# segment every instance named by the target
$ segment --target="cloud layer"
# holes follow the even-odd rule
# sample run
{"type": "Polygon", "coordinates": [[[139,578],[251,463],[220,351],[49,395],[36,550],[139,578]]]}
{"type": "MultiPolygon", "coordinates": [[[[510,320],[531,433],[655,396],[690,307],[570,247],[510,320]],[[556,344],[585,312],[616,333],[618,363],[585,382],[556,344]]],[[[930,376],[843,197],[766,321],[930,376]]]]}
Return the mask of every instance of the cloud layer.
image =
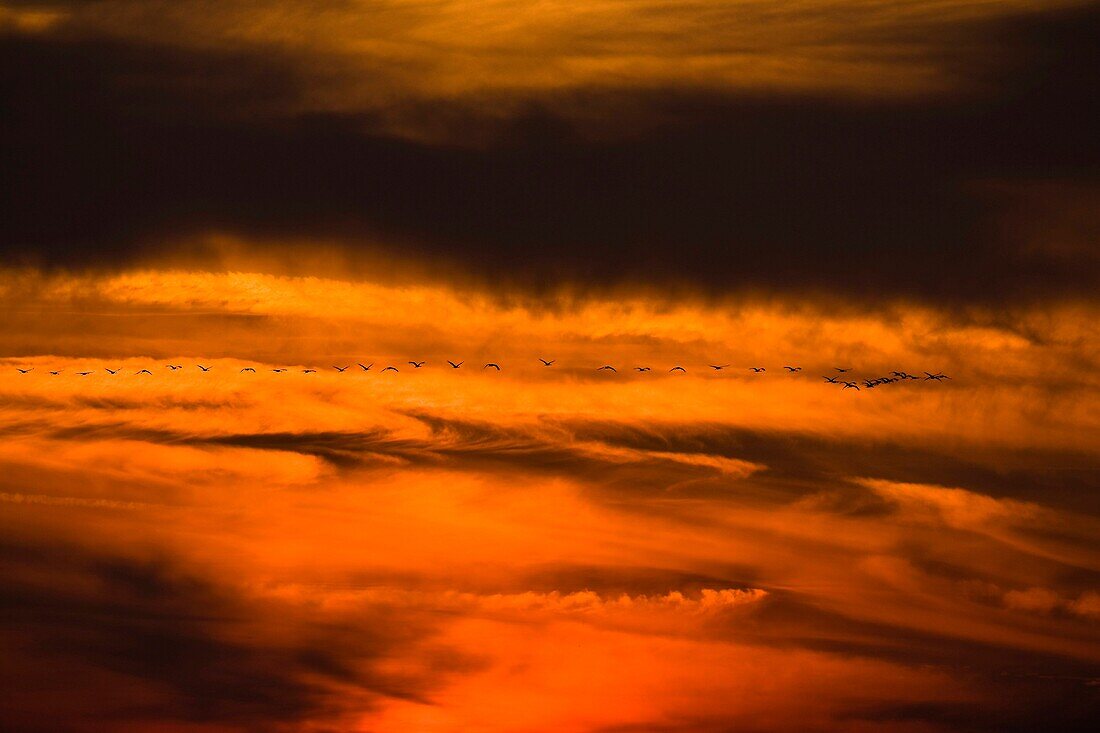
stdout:
{"type": "Polygon", "coordinates": [[[467,291],[252,274],[160,270],[104,275],[5,274],[4,305],[20,317],[4,325],[0,431],[0,575],[4,686],[24,693],[2,706],[14,730],[370,731],[855,730],[1084,730],[1096,710],[1097,594],[1100,585],[1096,395],[1095,318],[1083,307],[982,315],[914,309],[828,313],[797,303],[748,303],[718,311],[701,301],[664,309],[642,299],[513,304],[467,291]],[[953,379],[844,391],[819,377],[841,365],[862,378],[900,368],[947,370],[953,379]],[[611,360],[619,373],[595,370],[611,360]]]}
{"type": "Polygon", "coordinates": [[[714,294],[753,291],[837,294],[875,303],[897,298],[949,303],[1092,299],[1099,276],[1094,246],[1097,179],[1094,7],[1071,2],[1041,9],[1015,4],[836,2],[822,5],[609,3],[578,9],[481,4],[473,11],[451,4],[345,3],[324,10],[276,3],[163,3],[21,4],[7,10],[0,92],[10,112],[3,136],[6,200],[1,241],[9,260],[88,266],[150,261],[184,246],[207,265],[220,259],[209,238],[232,236],[255,254],[281,242],[285,263],[320,242],[336,247],[343,258],[518,289],[648,286],[714,294]]]}
{"type": "Polygon", "coordinates": [[[15,733],[649,732],[830,733],[1091,730],[1100,714],[1100,411],[1100,168],[1096,2],[934,0],[604,0],[540,3],[511,0],[172,0],[0,0],[0,492],[0,726],[15,733]],[[878,382],[897,370],[950,378],[878,382]]]}

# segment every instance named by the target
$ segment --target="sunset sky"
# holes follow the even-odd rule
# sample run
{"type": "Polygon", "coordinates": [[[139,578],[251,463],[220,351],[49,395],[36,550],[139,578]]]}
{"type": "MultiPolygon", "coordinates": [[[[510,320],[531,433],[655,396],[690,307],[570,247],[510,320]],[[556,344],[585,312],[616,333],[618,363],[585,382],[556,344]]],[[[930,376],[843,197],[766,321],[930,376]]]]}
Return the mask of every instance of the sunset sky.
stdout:
{"type": "Polygon", "coordinates": [[[476,0],[180,0],[0,1],[0,615],[0,731],[16,733],[927,733],[1091,730],[1100,711],[1100,4],[1066,0],[476,0]],[[919,377],[868,387],[894,371],[919,377]]]}

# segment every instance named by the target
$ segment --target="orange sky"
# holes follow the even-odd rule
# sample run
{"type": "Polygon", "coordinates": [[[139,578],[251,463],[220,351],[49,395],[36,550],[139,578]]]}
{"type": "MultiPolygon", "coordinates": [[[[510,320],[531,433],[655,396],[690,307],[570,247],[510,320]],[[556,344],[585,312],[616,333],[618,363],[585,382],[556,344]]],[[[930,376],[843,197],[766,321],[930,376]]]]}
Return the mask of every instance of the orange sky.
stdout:
{"type": "Polygon", "coordinates": [[[21,733],[1075,733],[1100,721],[1100,51],[1100,1],[1067,0],[0,0],[0,461],[0,730],[21,733]],[[918,378],[877,383],[898,371],[918,378]]]}
{"type": "Polygon", "coordinates": [[[956,716],[1027,715],[1026,702],[1055,695],[1089,695],[1100,652],[1099,522],[1091,511],[1100,442],[1097,399],[1096,312],[1073,304],[1012,314],[952,314],[904,304],[874,313],[777,302],[661,303],[629,299],[511,303],[439,286],[161,269],[79,277],[11,271],[4,276],[3,370],[0,516],[6,551],[0,573],[9,592],[2,675],[28,691],[5,707],[28,730],[47,704],[72,711],[71,730],[99,730],[104,715],[114,730],[608,731],[613,730],[953,730],[956,716]],[[859,376],[945,370],[952,382],[914,382],[846,392],[821,380],[839,365],[859,376]],[[332,369],[362,361],[371,371],[332,369]]]}

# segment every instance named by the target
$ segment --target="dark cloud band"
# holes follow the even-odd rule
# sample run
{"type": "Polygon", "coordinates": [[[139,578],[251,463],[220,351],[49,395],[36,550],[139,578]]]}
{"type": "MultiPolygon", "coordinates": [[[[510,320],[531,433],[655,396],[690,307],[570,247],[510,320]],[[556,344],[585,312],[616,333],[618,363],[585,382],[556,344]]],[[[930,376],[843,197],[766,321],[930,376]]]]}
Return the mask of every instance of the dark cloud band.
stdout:
{"type": "Polygon", "coordinates": [[[521,288],[647,284],[713,292],[749,290],[837,293],[873,300],[896,296],[956,302],[1093,296],[1099,268],[1088,237],[1100,188],[1098,171],[1095,33],[1100,15],[1088,8],[971,28],[990,58],[958,73],[968,82],[958,91],[917,99],[869,101],[796,94],[590,88],[513,99],[506,120],[489,123],[469,99],[337,115],[291,112],[308,90],[292,59],[263,51],[199,52],[73,33],[3,36],[0,96],[7,111],[2,138],[6,199],[0,240],[6,260],[71,265],[117,265],[158,254],[168,242],[217,230],[259,241],[324,238],[343,242],[351,253],[370,250],[521,288]],[[417,141],[377,132],[379,117],[394,113],[445,132],[445,142],[417,141]],[[599,110],[601,135],[588,135],[569,114],[578,107],[599,110]],[[1051,224],[1038,233],[1014,224],[1031,211],[1051,224]]]}

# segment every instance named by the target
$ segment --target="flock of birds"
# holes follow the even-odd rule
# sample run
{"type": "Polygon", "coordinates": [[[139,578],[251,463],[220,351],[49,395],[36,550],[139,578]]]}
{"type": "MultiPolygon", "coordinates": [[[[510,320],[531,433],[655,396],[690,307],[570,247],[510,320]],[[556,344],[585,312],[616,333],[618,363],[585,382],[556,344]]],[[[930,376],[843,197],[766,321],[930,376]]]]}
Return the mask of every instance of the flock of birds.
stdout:
{"type": "MultiPolygon", "coordinates": [[[[835,367],[836,375],[822,375],[824,382],[859,391],[863,389],[872,389],[883,385],[907,381],[933,381],[938,382],[952,378],[941,372],[933,373],[925,371],[923,378],[903,371],[892,371],[889,375],[859,380],[847,377],[852,368],[835,367]]],[[[344,366],[332,365],[334,370],[342,374],[357,365],[362,372],[370,372],[375,364],[356,363],[344,366]]],[[[789,374],[796,374],[802,371],[802,366],[784,365],[783,369],[789,374]]],[[[710,370],[719,371],[731,368],[731,364],[708,364],[710,370]]],[[[617,373],[619,369],[606,363],[595,370],[617,373]]],[[[423,368],[427,362],[409,360],[408,364],[414,369],[423,368]]],[[[687,373],[687,369],[679,365],[669,368],[668,373],[687,373]]],[[[483,365],[482,370],[489,369],[501,370],[501,366],[493,361],[483,365]]],[[[552,367],[557,360],[538,358],[543,367],[552,367]]],[[[755,374],[767,373],[767,368],[754,366],[747,369],[755,374]]],[[[400,372],[399,368],[391,364],[377,371],[384,372],[400,372]]],[[[652,368],[648,366],[634,366],[633,370],[640,373],[651,372],[652,368]]],[[[165,367],[171,371],[184,370],[184,365],[169,364],[165,367]]],[[[460,369],[464,363],[447,360],[447,364],[453,369],[460,369]]],[[[257,368],[249,366],[240,369],[239,373],[257,373],[257,368]]],[[[112,376],[121,373],[122,369],[104,368],[105,372],[112,376]]],[[[197,363],[196,367],[204,373],[212,371],[212,367],[197,363]]],[[[149,368],[134,372],[134,376],[154,374],[149,368]]],[[[85,377],[94,374],[95,370],[74,372],[77,376],[85,377]]],[[[286,373],[288,367],[270,368],[271,373],[286,373]]],[[[35,369],[31,368],[16,368],[20,374],[26,375],[35,369]]],[[[316,368],[305,368],[300,370],[304,374],[317,373],[316,368]]],[[[65,370],[47,370],[50,375],[60,376],[65,370]]]]}

